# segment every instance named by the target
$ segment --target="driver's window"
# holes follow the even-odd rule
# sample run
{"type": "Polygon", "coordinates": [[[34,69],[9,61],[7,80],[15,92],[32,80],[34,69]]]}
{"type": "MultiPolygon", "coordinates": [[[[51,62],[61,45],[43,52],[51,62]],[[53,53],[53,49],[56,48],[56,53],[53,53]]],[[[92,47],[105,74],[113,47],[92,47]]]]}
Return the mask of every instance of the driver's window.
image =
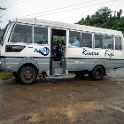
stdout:
{"type": "Polygon", "coordinates": [[[34,43],[43,44],[47,44],[48,42],[48,29],[46,28],[38,27],[34,27],[34,43]]]}

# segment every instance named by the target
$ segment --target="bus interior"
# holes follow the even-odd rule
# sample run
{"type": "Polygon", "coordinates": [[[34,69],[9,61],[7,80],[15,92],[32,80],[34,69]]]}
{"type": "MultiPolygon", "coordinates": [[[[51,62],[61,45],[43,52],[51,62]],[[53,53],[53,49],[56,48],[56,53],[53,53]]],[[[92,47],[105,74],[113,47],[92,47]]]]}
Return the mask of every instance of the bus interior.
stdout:
{"type": "Polygon", "coordinates": [[[50,75],[65,75],[66,73],[66,65],[65,54],[66,38],[66,30],[54,29],[52,29],[51,32],[51,52],[50,67],[50,75]]]}

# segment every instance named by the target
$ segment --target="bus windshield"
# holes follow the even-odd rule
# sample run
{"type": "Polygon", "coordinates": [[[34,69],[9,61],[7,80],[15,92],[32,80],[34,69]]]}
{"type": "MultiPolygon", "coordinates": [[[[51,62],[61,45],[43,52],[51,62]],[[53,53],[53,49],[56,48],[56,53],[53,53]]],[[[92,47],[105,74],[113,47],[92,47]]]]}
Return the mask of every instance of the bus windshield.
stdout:
{"type": "Polygon", "coordinates": [[[14,42],[18,43],[16,42],[30,43],[45,44],[47,44],[48,40],[48,29],[46,28],[40,27],[36,27],[35,25],[35,27],[28,25],[23,25],[17,24],[14,29],[12,33],[12,35],[10,39],[10,42],[14,42]]]}
{"type": "Polygon", "coordinates": [[[7,34],[11,25],[11,23],[7,24],[7,25],[5,29],[4,34],[3,33],[1,44],[3,45],[7,34]]]}

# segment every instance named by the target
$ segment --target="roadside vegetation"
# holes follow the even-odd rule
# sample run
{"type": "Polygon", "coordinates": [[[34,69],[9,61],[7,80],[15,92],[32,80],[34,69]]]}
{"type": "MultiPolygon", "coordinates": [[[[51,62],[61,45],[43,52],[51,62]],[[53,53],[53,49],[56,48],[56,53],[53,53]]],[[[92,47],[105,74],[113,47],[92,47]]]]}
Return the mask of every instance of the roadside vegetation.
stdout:
{"type": "Polygon", "coordinates": [[[94,13],[94,14],[90,16],[91,15],[87,15],[87,17],[85,18],[83,18],[77,22],[77,24],[91,26],[100,27],[110,29],[119,30],[117,31],[122,31],[124,35],[124,17],[122,15],[123,11],[122,13],[122,9],[121,9],[118,11],[113,11],[107,7],[103,7],[99,9],[94,13]]]}
{"type": "Polygon", "coordinates": [[[3,79],[8,78],[12,78],[13,77],[13,73],[8,71],[1,71],[0,69],[0,78],[3,79]]]}

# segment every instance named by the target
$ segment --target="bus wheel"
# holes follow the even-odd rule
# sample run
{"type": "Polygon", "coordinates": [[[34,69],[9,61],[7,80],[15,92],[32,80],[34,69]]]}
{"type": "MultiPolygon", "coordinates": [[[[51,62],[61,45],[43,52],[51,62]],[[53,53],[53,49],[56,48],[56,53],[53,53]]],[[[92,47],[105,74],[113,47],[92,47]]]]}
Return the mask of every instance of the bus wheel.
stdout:
{"type": "Polygon", "coordinates": [[[13,76],[17,79],[18,79],[18,73],[17,72],[13,72],[13,76]]]}
{"type": "Polygon", "coordinates": [[[26,84],[31,84],[35,82],[33,81],[35,81],[37,76],[37,72],[35,68],[32,66],[23,66],[19,71],[19,78],[21,82],[21,83],[26,84]]]}
{"type": "Polygon", "coordinates": [[[91,76],[90,74],[91,78],[91,79],[100,80],[102,79],[104,75],[104,71],[103,67],[99,66],[96,66],[92,72],[91,76]]]}

